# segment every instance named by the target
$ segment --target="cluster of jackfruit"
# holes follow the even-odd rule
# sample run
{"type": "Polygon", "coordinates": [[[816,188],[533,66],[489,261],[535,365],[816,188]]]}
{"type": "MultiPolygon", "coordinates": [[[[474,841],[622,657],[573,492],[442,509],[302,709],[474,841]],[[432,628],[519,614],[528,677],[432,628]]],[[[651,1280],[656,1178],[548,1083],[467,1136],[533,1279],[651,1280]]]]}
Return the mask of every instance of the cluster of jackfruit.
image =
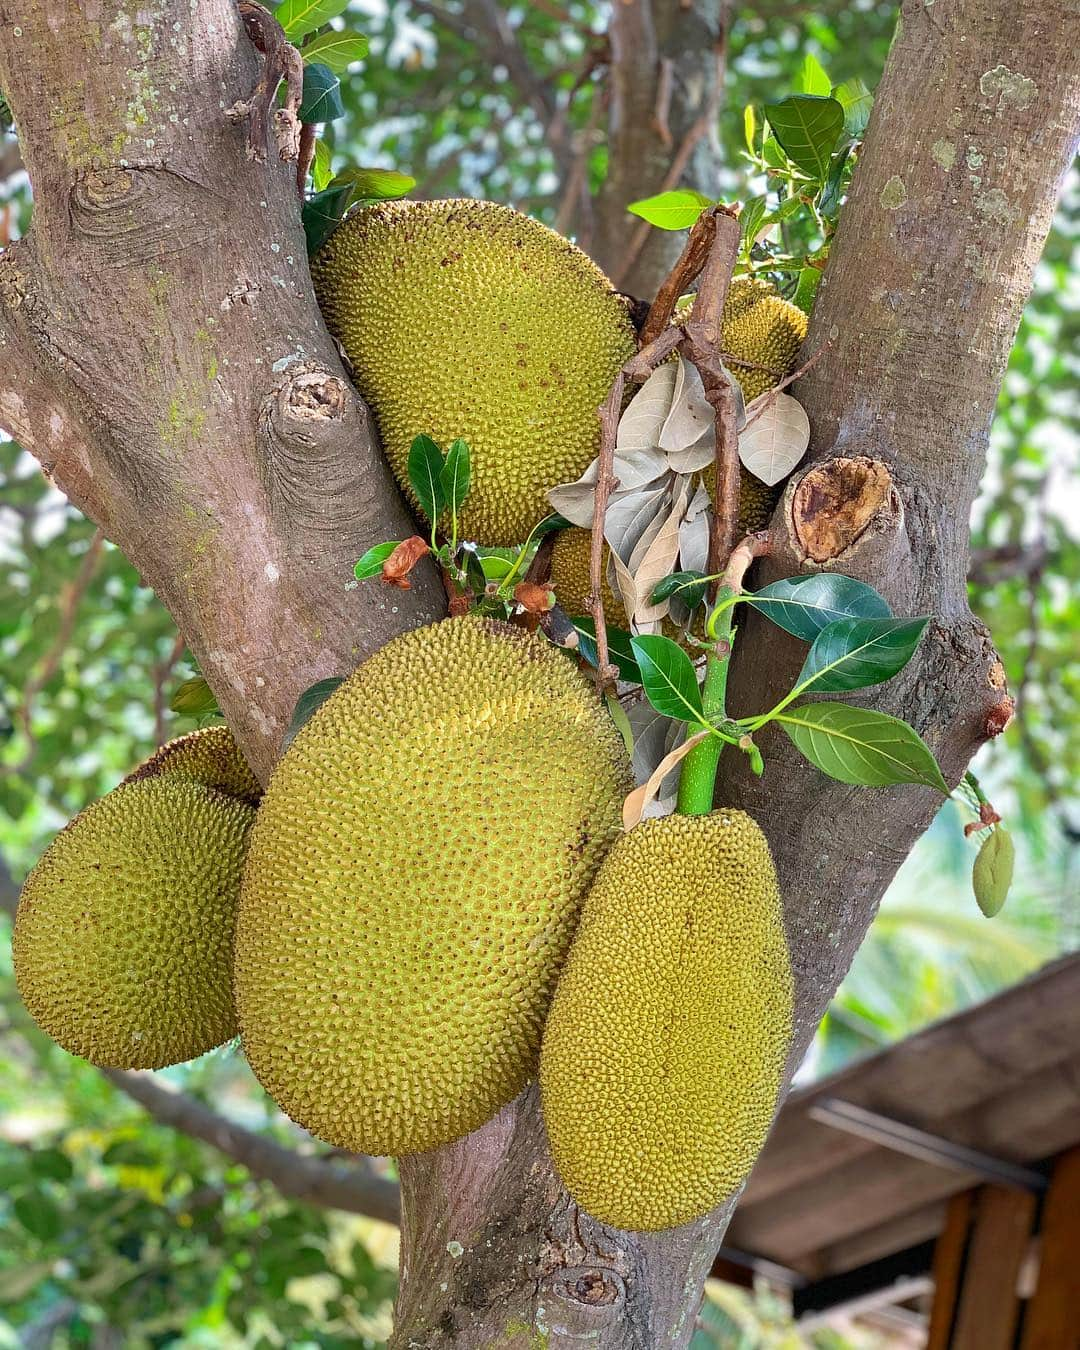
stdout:
{"type": "Polygon", "coordinates": [[[721,343],[724,353],[765,368],[760,370],[731,363],[731,371],[741,386],[747,403],[773,387],[794,370],[799,350],[807,335],[808,317],[801,309],[783,298],[767,282],[749,277],[735,278],[730,286],[723,313],[721,343]]]}
{"type": "Polygon", "coordinates": [[[705,816],[670,816],[642,823],[615,842],[587,898],[575,939],[548,1017],[541,1057],[539,1086],[555,1166],[571,1195],[589,1214],[620,1229],[651,1230],[676,1226],[708,1211],[742,1185],[764,1141],[776,1105],[791,1042],[793,987],[776,874],[766,839],[753,819],[738,810],[720,810],[705,816]]]}
{"type": "Polygon", "coordinates": [[[55,839],[23,885],[13,933],[14,968],[20,994],[35,1021],[63,1047],[100,1065],[118,1068],[156,1068],[190,1059],[237,1035],[231,992],[232,942],[247,835],[254,818],[258,786],[227,729],[214,727],[171,742],[113,791],[81,812],[55,839]]]}
{"type": "Polygon", "coordinates": [[[252,835],[236,936],[235,991],[245,1053],[260,1082],[286,1113],[325,1141],[365,1153],[405,1153],[430,1149],[477,1127],[517,1094],[534,1071],[548,1004],[588,886],[620,827],[621,802],[631,783],[625,747],[590,684],[568,659],[544,639],[502,623],[466,616],[405,634],[368,659],[314,714],[274,770],[252,835]]]}
{"type": "Polygon", "coordinates": [[[460,517],[460,534],[484,546],[519,546],[548,511],[546,493],[553,485],[578,478],[599,450],[599,409],[619,368],[636,349],[628,309],[605,276],[583,252],[538,221],[489,201],[389,202],[356,211],[333,233],[314,260],[312,272],[321,312],[349,358],[361,393],[372,407],[390,464],[408,495],[407,459],[412,439],[422,432],[444,445],[461,436],[471,448],[472,485],[460,517]]]}

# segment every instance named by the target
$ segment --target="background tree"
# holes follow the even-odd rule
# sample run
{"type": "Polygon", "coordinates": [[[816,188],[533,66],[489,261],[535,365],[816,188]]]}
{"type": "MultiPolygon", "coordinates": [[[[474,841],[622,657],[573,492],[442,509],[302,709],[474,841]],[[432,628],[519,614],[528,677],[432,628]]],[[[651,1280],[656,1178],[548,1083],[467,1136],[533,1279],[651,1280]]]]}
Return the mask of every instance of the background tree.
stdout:
{"type": "MultiPolygon", "coordinates": [[[[244,125],[225,121],[212,78],[227,85],[226,105],[251,93],[260,66],[227,4],[206,5],[196,21],[164,4],[152,25],[117,8],[97,32],[73,6],[65,17],[4,13],[0,82],[14,106],[36,195],[32,236],[0,259],[0,417],[166,599],[254,760],[266,767],[297,692],[438,608],[435,586],[421,586],[393,616],[368,592],[342,592],[341,578],[369,542],[396,535],[400,513],[377,454],[360,455],[366,422],[312,309],[288,165],[246,161],[244,125]],[[237,511],[236,484],[255,514],[237,511]]],[[[964,522],[981,466],[981,441],[1076,121],[1068,8],[1040,10],[1040,42],[1022,30],[1027,13],[942,3],[904,15],[816,316],[811,346],[837,327],[838,339],[801,390],[815,416],[815,456],[861,452],[885,465],[907,513],[877,512],[873,548],[840,564],[884,588],[899,612],[935,611],[942,625],[922,664],[878,705],[916,720],[954,776],[984,734],[992,657],[963,612],[964,522]],[[930,152],[941,141],[958,154],[948,169],[930,152]]],[[[719,119],[727,151],[714,144],[721,53],[727,44],[736,109],[746,88],[737,58],[752,47],[760,74],[751,93],[773,98],[797,40],[816,40],[835,80],[861,73],[891,28],[891,7],[803,16],[800,28],[760,9],[726,29],[720,6],[624,5],[608,40],[593,7],[412,6],[372,23],[376,47],[339,151],[389,152],[433,193],[455,190],[516,199],[580,235],[627,288],[648,294],[672,243],[622,215],[627,202],[680,178],[711,191],[735,190],[739,117],[719,119]],[[477,65],[511,77],[497,85],[476,81],[477,65]]],[[[528,1096],[487,1131],[406,1172],[407,1255],[425,1277],[405,1284],[402,1327],[465,1344],[534,1315],[534,1294],[568,1326],[602,1330],[605,1345],[682,1336],[719,1223],[640,1243],[571,1222],[550,1176],[528,1096]],[[528,1252],[529,1282],[507,1289],[496,1271],[528,1252]],[[445,1247],[461,1231],[461,1258],[445,1247]]],[[[7,845],[20,872],[48,830],[113,782],[168,720],[165,690],[180,652],[174,628],[91,526],[62,509],[13,446],[5,466],[19,525],[4,660],[29,655],[35,672],[8,685],[13,728],[0,787],[20,820],[7,845]],[[139,701],[147,711],[121,735],[122,711],[139,701]]],[[[1069,602],[1043,583],[1069,549],[1046,493],[1033,511],[1038,418],[1066,358],[1067,321],[1044,310],[1050,341],[1027,341],[1005,419],[1025,435],[985,512],[977,576],[994,585],[1005,653],[1022,684],[1020,736],[1038,774],[1024,780],[1026,812],[1062,804],[1060,709],[1072,690],[1052,676],[1063,655],[1069,602]]],[[[929,816],[917,792],[857,805],[772,758],[765,804],[744,784],[730,785],[769,828],[791,904],[790,927],[801,964],[804,1044],[895,866],[929,816]],[[869,816],[880,826],[880,850],[866,859],[869,816]],[[832,877],[815,865],[831,832],[832,877]],[[858,896],[852,912],[837,913],[835,895],[858,896]]],[[[1071,242],[1063,235],[1051,263],[1063,267],[1071,242]]]]}

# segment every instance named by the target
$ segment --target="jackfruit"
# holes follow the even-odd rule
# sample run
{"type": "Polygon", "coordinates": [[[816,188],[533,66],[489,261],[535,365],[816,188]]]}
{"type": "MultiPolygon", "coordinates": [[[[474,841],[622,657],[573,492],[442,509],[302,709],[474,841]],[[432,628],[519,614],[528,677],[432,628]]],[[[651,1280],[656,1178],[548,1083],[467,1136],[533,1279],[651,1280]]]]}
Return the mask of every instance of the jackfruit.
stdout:
{"type": "MultiPolygon", "coordinates": [[[[572,527],[559,532],[552,551],[549,581],[560,607],[571,617],[584,617],[590,614],[586,601],[590,593],[591,530],[581,527],[572,527]]],[[[623,629],[628,628],[628,619],[622,602],[612,589],[608,576],[610,561],[610,548],[606,541],[603,545],[602,561],[603,569],[601,596],[606,624],[623,629]]]]}
{"type": "Polygon", "coordinates": [[[574,1200],[593,1217],[620,1229],[647,1231],[677,1226],[709,1211],[743,1183],[766,1137],[782,1083],[792,1032],[793,987],[777,880],[767,841],[755,822],[743,812],[723,809],[706,816],[671,816],[645,821],[615,842],[583,906],[580,925],[556,991],[544,1036],[539,1074],[544,1114],[556,1168],[574,1200]]]}
{"type": "Polygon", "coordinates": [[[599,450],[599,410],[621,365],[635,352],[636,340],[627,308],[607,279],[583,252],[542,224],[502,205],[466,200],[385,203],[356,211],[335,231],[314,260],[312,273],[322,314],[350,360],[360,392],[372,407],[388,458],[400,485],[416,506],[406,475],[411,440],[424,432],[445,447],[459,436],[471,445],[472,486],[460,515],[460,535],[485,546],[517,546],[549,511],[545,492],[558,483],[577,480],[599,450]]]}
{"type": "Polygon", "coordinates": [[[127,776],[124,782],[134,782],[162,775],[189,777],[206,786],[239,798],[256,806],[263,790],[250,769],[228,726],[221,725],[198,730],[176,738],[162,746],[127,776]]]}
{"type": "MultiPolygon", "coordinates": [[[[739,496],[736,533],[737,540],[767,527],[783,489],[783,485],[768,486],[740,464],[739,496]]],[[[702,482],[709,494],[710,501],[715,501],[715,465],[710,465],[702,472],[702,482]]]]}
{"type": "Polygon", "coordinates": [[[496,621],[464,616],[404,634],[371,657],[315,712],[276,767],[259,810],[246,865],[235,952],[234,987],[246,1056],[259,1081],[288,1115],[326,1142],[368,1154],[400,1154],[432,1149],[479,1126],[516,1095],[535,1070],[544,1016],[587,888],[619,828],[621,802],[632,782],[621,739],[589,684],[565,655],[541,638],[496,621]]]}
{"type": "Polygon", "coordinates": [[[759,370],[730,363],[730,370],[741,386],[747,403],[772,387],[796,368],[798,353],[807,333],[808,317],[801,309],[772,292],[768,284],[741,277],[732,284],[725,304],[722,326],[721,343],[724,353],[768,368],[759,370]]]}
{"type": "Polygon", "coordinates": [[[256,813],[251,805],[184,776],[167,773],[123,784],[81,812],[55,839],[24,883],[13,932],[14,969],[20,994],[34,1021],[64,1048],[99,1065],[120,1068],[157,1068],[191,1059],[238,1034],[230,990],[231,949],[246,836],[256,813]]]}

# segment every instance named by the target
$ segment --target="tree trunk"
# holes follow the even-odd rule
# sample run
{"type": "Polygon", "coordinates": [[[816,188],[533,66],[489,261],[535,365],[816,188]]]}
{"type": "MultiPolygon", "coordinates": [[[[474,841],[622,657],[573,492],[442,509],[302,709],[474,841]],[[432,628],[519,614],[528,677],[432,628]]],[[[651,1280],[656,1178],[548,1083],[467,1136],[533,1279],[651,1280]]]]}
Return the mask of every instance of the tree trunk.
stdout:
{"type": "MultiPolygon", "coordinates": [[[[268,771],[298,692],[319,677],[347,670],[395,634],[438,615],[443,601],[433,576],[420,574],[412,592],[345,588],[351,564],[369,544],[413,530],[313,304],[291,164],[247,158],[248,122],[229,112],[255,88],[260,64],[227,0],[157,0],[133,13],[107,0],[0,3],[0,84],[12,103],[36,197],[31,237],[0,255],[0,419],[135,562],[178,619],[253,764],[268,771]]],[[[1001,672],[986,634],[965,608],[966,518],[982,467],[989,417],[1062,173],[1073,155],[1080,89],[1080,34],[1071,0],[940,0],[906,7],[818,306],[808,349],[833,341],[800,390],[814,424],[814,464],[790,487],[775,521],[770,575],[833,566],[879,585],[900,613],[931,612],[935,621],[915,663],[870,701],[917,724],[953,781],[1006,712],[1001,672]]],[[[482,1130],[435,1153],[403,1160],[402,1282],[395,1347],[527,1347],[585,1340],[610,1350],[688,1344],[704,1278],[732,1206],[669,1233],[643,1237],[609,1230],[578,1211],[553,1176],[532,1088],[482,1130]]],[[[926,789],[867,791],[829,783],[775,741],[760,785],[727,765],[723,799],[753,811],[769,834],[781,874],[798,988],[795,1066],[890,880],[938,804],[926,789]]],[[[783,636],[747,621],[737,650],[732,687],[756,708],[796,656],[783,636]]]]}

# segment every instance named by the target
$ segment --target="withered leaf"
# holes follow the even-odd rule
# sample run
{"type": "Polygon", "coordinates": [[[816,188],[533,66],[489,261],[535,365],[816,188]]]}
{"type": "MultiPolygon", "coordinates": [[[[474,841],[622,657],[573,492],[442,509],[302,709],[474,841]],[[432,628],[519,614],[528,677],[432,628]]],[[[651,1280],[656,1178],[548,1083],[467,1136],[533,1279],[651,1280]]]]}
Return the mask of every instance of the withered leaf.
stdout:
{"type": "Polygon", "coordinates": [[[389,584],[405,590],[412,588],[408,576],[420,559],[430,552],[429,543],[419,536],[413,536],[398,544],[382,565],[382,579],[389,584]]]}

